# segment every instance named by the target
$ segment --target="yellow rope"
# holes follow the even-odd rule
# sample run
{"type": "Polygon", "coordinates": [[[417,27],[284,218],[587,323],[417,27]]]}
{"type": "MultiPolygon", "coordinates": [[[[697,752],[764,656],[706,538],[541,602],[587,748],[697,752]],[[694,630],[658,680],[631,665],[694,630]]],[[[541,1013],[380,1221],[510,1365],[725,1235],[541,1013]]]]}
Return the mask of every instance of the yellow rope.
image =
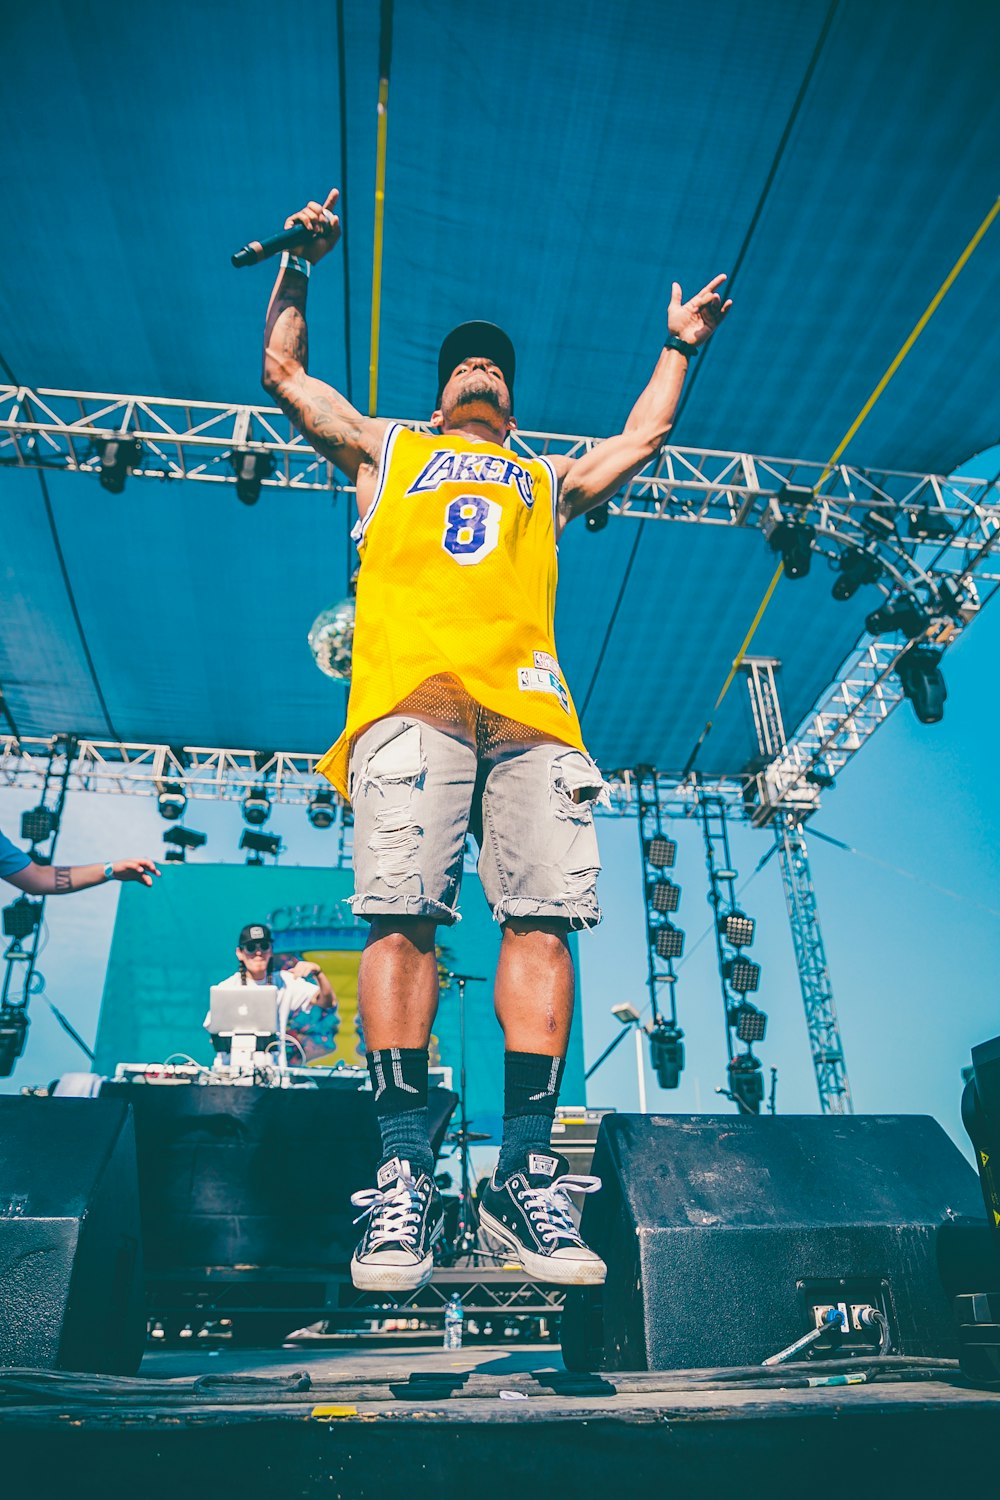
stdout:
{"type": "Polygon", "coordinates": [[[370,351],[368,414],[374,417],[377,413],[377,404],[381,292],[387,132],[388,78],[383,76],[379,81],[378,104],[375,206],[370,351]]]}
{"type": "Polygon", "coordinates": [[[852,424],[829,460],[817,485],[817,490],[826,482],[836,464],[866,419],[951,287],[988,230],[1000,210],[1000,195],[989,211],[868,399],[858,416],[852,424]]]}
{"type": "MultiPolygon", "coordinates": [[[[823,473],[815,488],[817,492],[830,476],[834,467],[867,418],[924,329],[987,232],[1000,210],[999,195],[947,276],[825,466],[823,473]]],[[[774,574],[714,705],[713,714],[717,711],[728,691],[771,600],[784,567],[781,562],[774,574]]],[[[699,751],[714,723],[710,718],[702,731],[685,769],[685,775],[691,769],[699,751]]]]}

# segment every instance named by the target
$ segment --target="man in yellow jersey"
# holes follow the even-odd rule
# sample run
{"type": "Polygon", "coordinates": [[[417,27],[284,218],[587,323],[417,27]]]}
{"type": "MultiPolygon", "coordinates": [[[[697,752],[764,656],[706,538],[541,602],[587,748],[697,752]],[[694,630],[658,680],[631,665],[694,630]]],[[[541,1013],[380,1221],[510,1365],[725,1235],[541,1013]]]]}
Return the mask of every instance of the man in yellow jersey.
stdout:
{"type": "Polygon", "coordinates": [[[338,241],[337,190],[286,220],[304,225],[300,254],[283,256],[265,327],[264,385],[320,454],[331,459],[357,487],[360,570],[350,698],[345,732],[320,766],[355,809],[355,910],[372,924],[359,975],[359,1003],[384,1151],[375,1188],[354,1196],[368,1223],[351,1265],[355,1284],[366,1289],[411,1290],[427,1282],[443,1220],[427,1133],[427,1048],[438,997],[435,927],[454,922],[467,832],[477,837],[482,885],[503,933],[493,998],[505,1041],[504,1131],[498,1165],[479,1205],[483,1236],[540,1280],[580,1285],[601,1282],[607,1268],[578,1236],[566,1191],[595,1191],[597,1179],[565,1176],[566,1162],[550,1149],[551,1127],[569,1035],[575,988],[567,932],[596,925],[599,860],[592,810],[604,793],[600,773],[585,751],[576,712],[559,665],[553,632],[557,536],[568,522],[609,498],[656,454],[670,429],[689,361],[726,315],[718,276],[686,304],[674,283],[664,348],[622,431],[582,457],[529,458],[511,451],[515,355],[508,336],[490,323],[465,323],[447,336],[440,350],[434,436],[358,413],[338,392],[307,374],[306,294],[310,270],[338,241]]]}

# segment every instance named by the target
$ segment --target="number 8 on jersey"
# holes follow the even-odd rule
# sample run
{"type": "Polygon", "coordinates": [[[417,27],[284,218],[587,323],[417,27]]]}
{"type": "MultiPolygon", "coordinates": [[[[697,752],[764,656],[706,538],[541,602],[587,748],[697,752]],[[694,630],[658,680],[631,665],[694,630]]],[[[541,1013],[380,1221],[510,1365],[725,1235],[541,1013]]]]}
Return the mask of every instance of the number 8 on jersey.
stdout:
{"type": "Polygon", "coordinates": [[[445,513],[445,528],[442,540],[442,547],[461,565],[476,564],[494,550],[498,543],[502,508],[498,502],[474,494],[455,498],[447,505],[445,513]]]}

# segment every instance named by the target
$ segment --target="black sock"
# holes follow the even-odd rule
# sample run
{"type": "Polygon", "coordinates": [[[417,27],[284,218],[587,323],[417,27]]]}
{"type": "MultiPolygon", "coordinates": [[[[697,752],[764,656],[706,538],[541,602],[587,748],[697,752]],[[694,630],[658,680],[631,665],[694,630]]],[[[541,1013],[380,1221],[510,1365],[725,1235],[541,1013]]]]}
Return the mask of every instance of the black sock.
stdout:
{"type": "Polygon", "coordinates": [[[390,1048],[368,1052],[367,1060],[382,1141],[382,1162],[395,1157],[409,1161],[414,1177],[424,1172],[433,1176],[434,1160],[429,1138],[427,1104],[428,1080],[428,1049],[390,1048]]]}
{"type": "Polygon", "coordinates": [[[502,1143],[496,1173],[496,1182],[501,1186],[514,1173],[525,1168],[529,1153],[550,1154],[552,1125],[566,1059],[536,1053],[506,1052],[505,1057],[505,1102],[502,1143]]]}

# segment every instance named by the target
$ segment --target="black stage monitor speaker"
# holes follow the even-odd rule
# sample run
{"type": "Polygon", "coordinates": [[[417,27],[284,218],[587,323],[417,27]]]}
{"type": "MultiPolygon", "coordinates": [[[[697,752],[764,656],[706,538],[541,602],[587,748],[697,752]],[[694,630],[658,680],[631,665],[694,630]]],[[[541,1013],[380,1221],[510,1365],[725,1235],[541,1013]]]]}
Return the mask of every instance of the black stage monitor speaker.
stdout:
{"type": "Polygon", "coordinates": [[[139,1368],[145,1336],[135,1140],[131,1110],[121,1101],[0,1096],[0,1365],[132,1375],[139,1368]]]}
{"type": "MultiPolygon", "coordinates": [[[[569,1368],[662,1369],[757,1364],[807,1333],[826,1308],[842,1308],[850,1325],[861,1307],[872,1306],[887,1316],[896,1352],[917,1356],[955,1356],[957,1345],[950,1298],[964,1290],[961,1258],[976,1260],[986,1235],[976,1174],[938,1124],[929,1117],[707,1116],[609,1115],[603,1120],[592,1167],[604,1188],[586,1199],[582,1222],[584,1238],[608,1263],[608,1280],[600,1295],[570,1292],[563,1317],[563,1353],[569,1368]]],[[[974,1283],[981,1272],[977,1264],[963,1279],[974,1283]]]]}

